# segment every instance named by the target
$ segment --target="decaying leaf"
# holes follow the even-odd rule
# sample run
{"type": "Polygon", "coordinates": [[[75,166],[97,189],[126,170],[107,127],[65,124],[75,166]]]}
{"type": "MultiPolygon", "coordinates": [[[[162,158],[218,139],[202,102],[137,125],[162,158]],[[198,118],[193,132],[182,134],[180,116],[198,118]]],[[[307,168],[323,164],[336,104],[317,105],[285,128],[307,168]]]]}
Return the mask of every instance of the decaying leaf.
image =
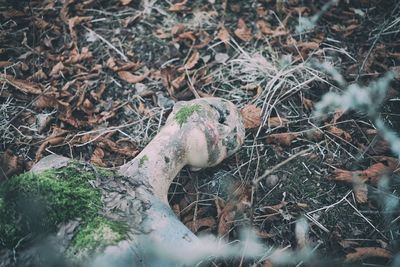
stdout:
{"type": "Polygon", "coordinates": [[[285,118],[281,117],[270,117],[268,120],[268,126],[271,127],[287,127],[288,125],[289,120],[285,118]]]}
{"type": "Polygon", "coordinates": [[[133,1],[131,0],[120,0],[121,5],[125,6],[128,5],[133,1]]]}
{"type": "Polygon", "coordinates": [[[52,77],[55,77],[59,76],[61,71],[65,69],[65,66],[64,65],[61,61],[59,62],[55,65],[53,67],[49,75],[52,77]]]}
{"type": "Polygon", "coordinates": [[[252,40],[253,36],[253,35],[251,31],[247,26],[245,22],[241,17],[238,21],[237,25],[237,29],[234,31],[235,35],[243,41],[247,42],[252,40]]]}
{"type": "Polygon", "coordinates": [[[184,1],[180,2],[174,4],[170,6],[168,10],[172,12],[178,12],[187,11],[191,9],[186,6],[187,0],[182,0],[184,1]]]}
{"type": "Polygon", "coordinates": [[[76,49],[75,48],[71,51],[70,56],[65,62],[67,64],[72,64],[80,62],[85,60],[90,59],[93,57],[92,53],[89,49],[88,47],[83,47],[81,52],[80,52],[76,49]]]}
{"type": "Polygon", "coordinates": [[[22,171],[22,165],[20,161],[17,156],[13,154],[10,150],[6,150],[3,154],[0,154],[0,182],[1,180],[10,178],[11,176],[22,171]]]}
{"type": "Polygon", "coordinates": [[[198,62],[200,58],[200,53],[198,51],[194,51],[185,64],[182,68],[178,69],[180,71],[184,71],[185,69],[189,70],[195,67],[195,66],[198,62]]]}
{"type": "Polygon", "coordinates": [[[194,220],[192,220],[188,222],[185,224],[192,232],[196,233],[200,228],[204,228],[204,227],[213,229],[214,228],[216,227],[216,222],[215,218],[211,217],[204,217],[206,218],[201,218],[194,220]]]}
{"type": "Polygon", "coordinates": [[[270,134],[267,138],[266,140],[268,144],[277,144],[286,146],[290,146],[292,143],[299,135],[298,133],[294,133],[288,132],[290,133],[284,133],[270,134]]]}
{"type": "Polygon", "coordinates": [[[255,98],[256,98],[260,96],[262,94],[263,90],[259,84],[247,84],[243,86],[241,86],[242,91],[243,90],[248,91],[254,91],[255,93],[254,99],[255,98]]]}
{"type": "Polygon", "coordinates": [[[251,187],[244,185],[240,183],[234,183],[231,188],[230,198],[227,202],[219,215],[218,230],[218,236],[219,236],[225,239],[228,239],[231,228],[234,221],[235,217],[241,214],[250,206],[251,192],[251,187]]]}
{"type": "Polygon", "coordinates": [[[98,147],[97,146],[93,153],[91,157],[90,162],[99,166],[106,167],[107,165],[104,161],[104,156],[105,154],[102,148],[98,147]]]}
{"type": "Polygon", "coordinates": [[[358,247],[360,248],[355,248],[355,252],[352,252],[346,255],[345,262],[356,262],[367,258],[374,257],[384,258],[388,260],[389,260],[393,258],[393,254],[388,250],[383,248],[375,247],[358,247]]]}
{"type": "Polygon", "coordinates": [[[128,71],[118,71],[118,76],[123,80],[129,83],[134,84],[142,81],[145,79],[146,79],[150,72],[148,71],[143,74],[139,75],[135,75],[128,71]]]}
{"type": "Polygon", "coordinates": [[[8,83],[16,89],[25,93],[34,94],[41,94],[44,90],[42,85],[24,80],[16,79],[9,75],[1,74],[0,75],[0,84],[4,82],[8,83]]]}
{"type": "Polygon", "coordinates": [[[218,40],[219,39],[226,45],[228,45],[230,40],[230,35],[228,31],[223,24],[220,24],[217,36],[218,40]]]}
{"type": "Polygon", "coordinates": [[[261,123],[262,109],[253,104],[249,104],[242,108],[241,111],[240,111],[243,118],[244,123],[244,127],[248,129],[250,128],[254,128],[259,127],[261,123]]]}
{"type": "Polygon", "coordinates": [[[303,97],[302,102],[303,106],[306,110],[311,111],[313,109],[314,105],[313,101],[307,98],[303,97]]]}
{"type": "Polygon", "coordinates": [[[352,139],[351,135],[347,132],[335,126],[331,126],[326,130],[330,133],[334,135],[344,139],[345,141],[350,142],[352,141],[352,139]]]}

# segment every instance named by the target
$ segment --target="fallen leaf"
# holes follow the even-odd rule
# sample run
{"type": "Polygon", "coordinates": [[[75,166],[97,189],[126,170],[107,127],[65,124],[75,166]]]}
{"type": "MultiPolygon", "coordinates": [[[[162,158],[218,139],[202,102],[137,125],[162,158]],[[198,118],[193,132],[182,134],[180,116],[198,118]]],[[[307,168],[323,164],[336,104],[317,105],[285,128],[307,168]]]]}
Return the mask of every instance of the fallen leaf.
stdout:
{"type": "Polygon", "coordinates": [[[54,77],[58,77],[59,76],[61,71],[65,69],[65,66],[64,65],[61,61],[59,62],[55,65],[53,67],[49,75],[54,78],[54,77]]]}
{"type": "Polygon", "coordinates": [[[361,204],[363,203],[367,203],[368,199],[368,188],[366,184],[360,181],[353,183],[353,190],[356,201],[361,204]]]}
{"type": "Polygon", "coordinates": [[[221,40],[226,46],[229,45],[230,38],[231,38],[229,33],[228,31],[223,24],[220,24],[217,36],[217,38],[221,40]]]}
{"type": "Polygon", "coordinates": [[[187,39],[192,41],[193,43],[195,42],[197,38],[196,37],[192,31],[187,31],[189,32],[185,32],[178,35],[177,40],[179,41],[187,39]]]}
{"type": "Polygon", "coordinates": [[[7,149],[1,156],[0,154],[0,181],[10,178],[13,175],[18,173],[22,171],[22,164],[18,158],[18,157],[14,155],[11,151],[7,149]]]}
{"type": "Polygon", "coordinates": [[[178,69],[179,71],[183,71],[187,69],[188,70],[192,69],[198,62],[200,58],[200,53],[198,51],[194,51],[187,61],[184,66],[178,69]]]}
{"type": "Polygon", "coordinates": [[[243,90],[248,91],[254,91],[255,93],[254,98],[256,98],[260,96],[262,94],[263,90],[259,84],[246,84],[246,85],[239,87],[243,90]]]}
{"type": "Polygon", "coordinates": [[[213,229],[214,228],[216,227],[216,222],[215,218],[211,217],[204,217],[206,218],[202,218],[190,221],[185,224],[192,232],[196,233],[200,228],[204,228],[204,227],[213,229]]]}
{"type": "Polygon", "coordinates": [[[102,148],[98,147],[97,146],[93,153],[91,157],[90,162],[99,166],[106,167],[107,165],[104,161],[104,156],[105,154],[102,148]]]}
{"type": "Polygon", "coordinates": [[[85,60],[90,59],[93,57],[92,52],[88,50],[90,49],[87,47],[83,47],[81,53],[80,51],[80,54],[78,50],[74,48],[71,52],[68,59],[64,62],[67,64],[72,64],[80,62],[85,60]]]}
{"type": "Polygon", "coordinates": [[[355,252],[348,253],[345,258],[345,262],[354,262],[362,260],[367,258],[374,257],[385,258],[389,260],[393,258],[392,252],[386,249],[377,247],[357,247],[359,248],[354,248],[355,252]]]}
{"type": "Polygon", "coordinates": [[[344,139],[345,141],[350,142],[352,141],[352,139],[351,135],[347,132],[335,126],[330,126],[327,130],[328,132],[336,136],[344,139]]]}
{"type": "Polygon", "coordinates": [[[184,24],[180,23],[177,24],[171,28],[171,34],[174,36],[178,35],[184,32],[185,28],[184,24]]]}
{"type": "Polygon", "coordinates": [[[126,71],[118,71],[118,76],[123,80],[129,83],[134,84],[142,81],[145,79],[146,79],[150,72],[148,71],[141,75],[135,75],[130,72],[126,71]]]}
{"type": "Polygon", "coordinates": [[[253,104],[249,104],[244,107],[240,111],[243,118],[244,124],[244,126],[246,129],[259,127],[261,123],[262,109],[253,104]]]}
{"type": "Polygon", "coordinates": [[[237,29],[234,31],[235,35],[243,41],[247,42],[252,40],[253,36],[253,35],[251,31],[247,26],[245,22],[241,17],[238,21],[237,25],[237,29]]]}
{"type": "Polygon", "coordinates": [[[313,109],[314,105],[313,101],[304,97],[303,96],[302,102],[303,106],[306,110],[311,111],[313,109]]]}
{"type": "Polygon", "coordinates": [[[42,85],[24,80],[16,79],[9,75],[1,74],[0,75],[0,83],[5,82],[11,85],[16,89],[25,93],[36,94],[41,94],[44,90],[42,85]]]}
{"type": "Polygon", "coordinates": [[[133,1],[131,0],[120,0],[121,5],[125,6],[128,5],[133,1]]]}
{"type": "Polygon", "coordinates": [[[281,117],[270,117],[268,120],[268,126],[271,127],[287,127],[288,125],[289,120],[285,118],[281,117]]]}
{"type": "Polygon", "coordinates": [[[168,11],[174,12],[178,12],[187,11],[191,9],[187,7],[186,6],[187,0],[184,0],[184,1],[177,3],[174,4],[169,7],[168,11]]]}
{"type": "Polygon", "coordinates": [[[14,64],[14,62],[8,61],[0,61],[0,68],[3,68],[8,67],[14,64]]]}
{"type": "Polygon", "coordinates": [[[49,137],[45,139],[45,141],[41,144],[36,152],[35,160],[36,162],[40,160],[43,156],[44,151],[48,145],[57,145],[61,143],[65,140],[65,137],[63,136],[59,136],[53,137],[55,136],[49,136],[49,137]]]}
{"type": "Polygon", "coordinates": [[[268,144],[277,144],[286,146],[290,146],[292,143],[299,135],[298,133],[292,133],[288,132],[290,133],[284,133],[270,134],[267,138],[266,140],[268,144]]]}

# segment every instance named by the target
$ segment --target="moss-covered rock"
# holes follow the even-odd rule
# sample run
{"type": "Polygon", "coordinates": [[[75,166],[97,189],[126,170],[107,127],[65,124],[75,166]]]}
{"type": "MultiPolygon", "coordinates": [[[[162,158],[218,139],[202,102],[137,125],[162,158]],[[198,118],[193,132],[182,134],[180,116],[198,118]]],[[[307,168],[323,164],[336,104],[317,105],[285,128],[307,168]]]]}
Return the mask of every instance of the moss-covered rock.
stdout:
{"type": "Polygon", "coordinates": [[[102,215],[103,206],[101,189],[92,186],[92,182],[99,176],[106,176],[113,175],[112,172],[96,169],[90,166],[75,162],[71,162],[65,167],[58,169],[52,169],[44,171],[38,174],[29,172],[13,177],[0,185],[0,247],[12,248],[22,239],[28,237],[34,238],[40,234],[49,234],[56,231],[59,223],[79,218],[81,222],[80,226],[72,241],[71,250],[76,254],[86,253],[103,246],[116,243],[125,237],[127,230],[123,223],[113,221],[102,215]]]}

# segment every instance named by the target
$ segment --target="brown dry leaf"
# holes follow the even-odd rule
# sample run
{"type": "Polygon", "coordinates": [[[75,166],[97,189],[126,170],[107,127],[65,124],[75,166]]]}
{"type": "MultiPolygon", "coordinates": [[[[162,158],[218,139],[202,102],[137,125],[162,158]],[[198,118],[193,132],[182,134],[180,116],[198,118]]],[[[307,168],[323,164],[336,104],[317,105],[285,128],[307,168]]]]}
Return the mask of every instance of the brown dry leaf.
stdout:
{"type": "Polygon", "coordinates": [[[44,90],[42,85],[24,80],[16,79],[9,75],[1,74],[0,75],[0,83],[5,82],[11,85],[16,89],[25,93],[36,94],[41,94],[44,90]]]}
{"type": "Polygon", "coordinates": [[[195,67],[195,66],[198,62],[200,58],[200,53],[198,51],[194,51],[187,61],[184,66],[178,69],[178,71],[183,71],[187,69],[188,70],[189,70],[195,67]]]}
{"type": "Polygon", "coordinates": [[[347,132],[335,126],[331,126],[326,130],[330,133],[336,136],[344,139],[345,141],[350,142],[352,141],[352,139],[351,135],[347,132]]]}
{"type": "Polygon", "coordinates": [[[39,97],[33,102],[33,106],[38,109],[42,109],[50,107],[51,108],[55,108],[58,106],[58,102],[55,96],[51,95],[47,96],[48,95],[43,95],[39,97]]]}
{"type": "Polygon", "coordinates": [[[367,258],[374,257],[385,258],[389,260],[393,258],[393,253],[388,250],[383,248],[375,247],[360,247],[358,248],[354,248],[355,252],[352,252],[346,255],[345,262],[354,262],[362,260],[367,258]]]}
{"type": "Polygon", "coordinates": [[[313,109],[314,105],[313,101],[304,97],[303,96],[302,103],[303,105],[306,110],[311,111],[313,109]]]}
{"type": "Polygon", "coordinates": [[[64,65],[61,61],[59,62],[55,65],[53,67],[49,75],[54,78],[54,77],[58,77],[62,71],[63,69],[64,71],[65,67],[64,65]]]}
{"type": "Polygon", "coordinates": [[[125,6],[128,5],[133,1],[131,0],[120,0],[121,5],[125,6]]]}
{"type": "Polygon", "coordinates": [[[184,32],[185,28],[185,25],[180,23],[177,24],[171,28],[171,33],[174,37],[175,36],[184,32]]]}
{"type": "Polygon", "coordinates": [[[9,61],[0,61],[0,68],[3,68],[8,67],[14,64],[13,62],[9,61]]]}
{"type": "Polygon", "coordinates": [[[187,31],[189,32],[184,32],[178,35],[177,40],[180,41],[187,39],[192,41],[194,43],[196,41],[197,37],[195,35],[192,31],[187,31]]]}
{"type": "Polygon", "coordinates": [[[271,127],[287,127],[289,122],[289,120],[285,118],[281,117],[270,117],[268,120],[268,126],[271,127]]]}
{"type": "Polygon", "coordinates": [[[23,17],[27,15],[22,11],[14,9],[9,9],[6,11],[0,12],[0,16],[1,15],[7,19],[21,17],[23,17]]]}
{"type": "Polygon", "coordinates": [[[83,47],[81,53],[76,49],[74,48],[71,52],[69,56],[71,56],[64,62],[67,64],[72,64],[80,62],[85,60],[90,59],[93,57],[92,53],[89,49],[88,47],[83,47]]]}
{"type": "Polygon", "coordinates": [[[352,183],[357,183],[361,182],[363,183],[368,182],[374,185],[378,184],[382,176],[386,174],[390,174],[395,170],[390,167],[394,166],[387,166],[382,163],[375,163],[365,170],[351,171],[340,169],[335,169],[334,174],[333,180],[338,181],[352,183]]]}
{"type": "Polygon", "coordinates": [[[59,136],[53,137],[55,136],[49,136],[49,137],[45,139],[45,140],[39,147],[36,153],[35,158],[35,162],[39,161],[43,156],[44,151],[48,145],[57,145],[61,143],[65,140],[65,137],[63,136],[59,136]]]}
{"type": "MultiPolygon", "coordinates": [[[[78,17],[80,16],[76,16],[72,18],[70,18],[69,17],[67,25],[68,23],[70,33],[72,40],[77,41],[77,35],[74,29],[75,26],[82,23],[83,22],[89,21],[93,19],[93,17],[91,16],[86,16],[78,17]]],[[[68,2],[67,0],[66,2],[68,2]]]]}
{"type": "Polygon", "coordinates": [[[245,22],[241,17],[238,21],[237,26],[237,28],[234,32],[237,37],[243,41],[247,42],[252,40],[253,36],[253,35],[251,31],[247,26],[245,22]]]}
{"type": "Polygon", "coordinates": [[[223,24],[220,24],[217,36],[217,38],[221,40],[226,46],[229,45],[230,38],[231,38],[229,33],[228,31],[223,24]]]}
{"type": "Polygon", "coordinates": [[[48,79],[48,77],[45,72],[41,69],[40,69],[34,73],[28,78],[30,81],[33,80],[38,81],[48,79]]]}
{"type": "Polygon", "coordinates": [[[354,182],[353,185],[353,190],[355,197],[356,201],[361,204],[363,203],[367,203],[368,199],[368,188],[366,184],[360,181],[358,182],[354,182]]]}
{"type": "Polygon", "coordinates": [[[110,57],[106,62],[106,66],[110,69],[114,71],[118,71],[118,68],[114,58],[112,57],[110,57]]]}
{"type": "Polygon", "coordinates": [[[261,31],[261,33],[268,35],[272,35],[273,33],[273,31],[271,27],[271,24],[262,19],[258,20],[257,20],[256,24],[257,28],[261,31]]]}
{"type": "Polygon", "coordinates": [[[292,143],[299,135],[298,133],[292,133],[288,132],[290,133],[282,133],[272,134],[268,136],[266,140],[268,144],[277,144],[286,146],[290,146],[292,143]]]}
{"type": "Polygon", "coordinates": [[[97,146],[93,153],[91,157],[90,162],[94,164],[99,166],[106,167],[107,165],[104,161],[104,156],[105,154],[102,148],[98,147],[97,146]]]}
{"type": "Polygon", "coordinates": [[[260,96],[262,94],[263,90],[259,84],[247,84],[245,85],[240,87],[240,89],[247,91],[255,91],[255,95],[254,98],[256,98],[260,96]]]}
{"type": "Polygon", "coordinates": [[[17,156],[16,156],[9,150],[5,150],[4,154],[0,155],[0,182],[1,180],[10,178],[11,176],[18,173],[22,171],[22,165],[17,156]]]}
{"type": "Polygon", "coordinates": [[[267,261],[264,261],[262,267],[273,267],[273,265],[269,260],[265,260],[267,261]]]}
{"type": "Polygon", "coordinates": [[[240,183],[234,183],[230,189],[231,193],[229,194],[231,198],[228,200],[220,214],[218,224],[218,236],[222,237],[227,240],[231,228],[234,221],[235,217],[243,213],[250,206],[251,192],[251,187],[240,183]]]}
{"type": "Polygon", "coordinates": [[[317,42],[300,42],[299,41],[298,46],[301,50],[314,50],[319,48],[320,44],[317,42]]]}
{"type": "Polygon", "coordinates": [[[206,218],[202,218],[190,221],[185,224],[192,232],[196,233],[199,229],[204,227],[209,228],[215,228],[216,226],[216,222],[215,218],[211,217],[204,217],[206,218]]]}
{"type": "Polygon", "coordinates": [[[335,112],[333,116],[332,123],[332,124],[336,124],[339,120],[345,113],[343,110],[337,109],[339,110],[335,110],[335,112]]]}
{"type": "Polygon", "coordinates": [[[176,90],[179,89],[185,85],[186,81],[186,75],[187,74],[183,73],[171,82],[172,87],[176,90]]]}
{"type": "Polygon", "coordinates": [[[91,91],[90,94],[96,101],[99,101],[106,88],[106,87],[105,83],[101,83],[99,87],[94,91],[91,91]]]}
{"type": "Polygon", "coordinates": [[[253,104],[249,104],[244,107],[240,111],[243,118],[244,124],[244,126],[246,129],[259,127],[261,123],[262,109],[253,104]]]}
{"type": "Polygon", "coordinates": [[[169,11],[174,12],[178,12],[189,11],[190,9],[191,8],[186,7],[187,0],[183,0],[182,2],[176,3],[170,6],[168,10],[169,11]]]}
{"type": "Polygon", "coordinates": [[[255,233],[257,236],[258,237],[263,239],[267,239],[273,237],[273,235],[264,230],[257,229],[255,232],[255,233]]]}
{"type": "Polygon", "coordinates": [[[129,83],[134,84],[142,81],[147,78],[147,76],[151,73],[148,71],[141,75],[135,75],[130,72],[126,71],[118,71],[117,73],[120,78],[125,81],[129,83]]]}

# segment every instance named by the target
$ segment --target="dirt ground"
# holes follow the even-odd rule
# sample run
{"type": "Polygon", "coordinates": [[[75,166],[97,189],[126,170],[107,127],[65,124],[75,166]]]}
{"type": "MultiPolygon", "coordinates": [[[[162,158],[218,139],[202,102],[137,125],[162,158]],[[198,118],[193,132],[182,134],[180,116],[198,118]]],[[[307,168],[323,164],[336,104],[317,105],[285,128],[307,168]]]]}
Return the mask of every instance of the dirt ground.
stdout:
{"type": "Polygon", "coordinates": [[[215,259],[211,266],[387,266],[400,264],[400,208],[399,151],[394,151],[376,126],[369,112],[336,110],[319,115],[314,110],[327,92],[341,93],[355,84],[364,89],[373,87],[372,83],[391,71],[398,75],[389,84],[386,95],[373,118],[379,116],[388,128],[400,133],[400,66],[400,3],[395,0],[313,1],[290,0],[228,1],[84,0],[43,1],[29,0],[0,0],[0,181],[27,170],[43,156],[54,153],[112,168],[134,158],[162,127],[175,102],[210,96],[222,97],[233,102],[242,112],[246,128],[245,143],[239,152],[216,167],[198,172],[185,169],[180,173],[170,190],[170,204],[179,218],[198,235],[212,233],[229,242],[240,242],[241,229],[254,229],[260,242],[281,251],[301,252],[307,248],[313,256],[307,260],[271,262],[267,256],[262,259],[215,259]]]}

